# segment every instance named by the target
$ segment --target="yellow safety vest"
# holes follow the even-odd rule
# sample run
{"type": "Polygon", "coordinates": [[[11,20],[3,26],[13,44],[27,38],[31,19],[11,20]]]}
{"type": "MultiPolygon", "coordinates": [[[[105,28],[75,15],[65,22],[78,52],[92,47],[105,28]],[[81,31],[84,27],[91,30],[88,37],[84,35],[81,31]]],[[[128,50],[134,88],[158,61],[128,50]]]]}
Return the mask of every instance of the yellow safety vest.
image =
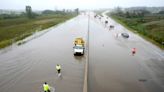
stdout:
{"type": "Polygon", "coordinates": [[[50,88],[48,84],[43,84],[43,88],[45,92],[46,90],[48,92],[49,89],[50,91],[50,88]]]}
{"type": "Polygon", "coordinates": [[[61,68],[60,64],[59,66],[56,66],[57,71],[58,70],[62,69],[61,68]]]}

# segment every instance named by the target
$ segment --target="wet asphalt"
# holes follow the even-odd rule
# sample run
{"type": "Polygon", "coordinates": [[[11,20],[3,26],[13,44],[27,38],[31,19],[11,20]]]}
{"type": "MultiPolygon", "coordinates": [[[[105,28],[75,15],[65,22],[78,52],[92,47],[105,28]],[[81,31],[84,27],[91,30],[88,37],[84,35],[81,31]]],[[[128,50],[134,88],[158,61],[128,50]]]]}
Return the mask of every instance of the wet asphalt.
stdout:
{"type": "Polygon", "coordinates": [[[13,46],[4,50],[1,50],[0,59],[0,92],[43,92],[42,83],[47,82],[51,87],[55,88],[56,92],[82,92],[83,87],[84,71],[84,66],[86,58],[85,56],[83,57],[79,57],[81,56],[74,57],[73,52],[73,48],[74,44],[73,43],[76,37],[82,37],[86,40],[87,30],[87,17],[82,16],[78,16],[78,17],[71,19],[66,22],[54,27],[50,28],[48,32],[47,32],[43,35],[24,44],[19,46],[13,46]],[[61,73],[62,73],[62,77],[58,77],[57,75],[56,68],[55,69],[56,64],[60,64],[62,68],[61,73]]]}
{"type": "MultiPolygon", "coordinates": [[[[82,92],[83,88],[84,71],[84,67],[86,59],[86,54],[82,57],[78,56],[74,58],[73,51],[73,42],[76,37],[82,37],[87,41],[88,21],[88,16],[84,15],[80,15],[68,21],[57,26],[52,27],[50,30],[43,35],[24,44],[19,46],[13,46],[8,49],[2,50],[0,52],[0,92],[43,92],[42,85],[44,82],[48,82],[51,87],[55,88],[55,92],[82,92]],[[58,77],[55,68],[55,64],[61,64],[62,68],[62,77],[58,77]]],[[[105,28],[104,21],[107,18],[101,18],[103,20],[95,19],[91,13],[90,19],[89,36],[89,51],[88,86],[88,92],[164,92],[164,52],[157,47],[146,41],[137,35],[129,31],[125,28],[108,17],[109,24],[105,28]],[[131,38],[125,39],[119,34],[117,38],[115,35],[124,32],[129,34],[131,38]],[[133,57],[131,54],[131,50],[133,47],[137,48],[137,52],[133,57]],[[109,29],[108,26],[111,25],[115,25],[114,29],[109,29]]]]}
{"type": "Polygon", "coordinates": [[[108,17],[104,15],[104,17],[100,19],[98,18],[95,19],[93,18],[90,24],[90,29],[89,36],[90,34],[89,43],[89,85],[88,92],[164,92],[164,52],[157,47],[146,41],[140,37],[138,35],[131,32],[119,24],[114,21],[110,18],[105,18],[108,17]],[[127,33],[131,36],[128,39],[123,37],[120,34],[122,33],[127,33]],[[134,56],[130,53],[132,48],[136,48],[137,50],[136,54],[134,56]],[[110,24],[111,25],[115,25],[113,29],[109,29],[110,24]],[[109,23],[105,26],[105,20],[108,20],[109,23]],[[118,34],[118,37],[115,35],[118,34]]]}

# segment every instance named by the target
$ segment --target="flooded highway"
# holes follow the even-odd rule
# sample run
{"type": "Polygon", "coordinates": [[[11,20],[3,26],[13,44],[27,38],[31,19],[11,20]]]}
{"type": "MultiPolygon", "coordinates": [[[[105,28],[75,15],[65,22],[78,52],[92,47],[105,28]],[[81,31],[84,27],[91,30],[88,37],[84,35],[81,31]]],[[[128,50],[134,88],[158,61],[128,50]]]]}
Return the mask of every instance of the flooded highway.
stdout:
{"type": "Polygon", "coordinates": [[[164,92],[164,60],[163,51],[157,48],[157,47],[146,41],[137,35],[129,31],[125,28],[111,19],[111,18],[106,19],[107,16],[103,15],[104,16],[101,20],[97,18],[92,21],[90,25],[90,30],[89,51],[89,85],[88,92],[164,92]],[[104,21],[106,20],[110,21],[109,22],[108,26],[110,25],[114,25],[114,29],[108,29],[110,28],[104,26],[104,21]],[[120,35],[122,33],[127,33],[131,36],[128,39],[124,38],[120,35]],[[132,56],[131,51],[132,47],[137,49],[136,55],[132,56]],[[115,35],[118,34],[118,37],[115,35]]]}
{"type": "MultiPolygon", "coordinates": [[[[13,46],[12,48],[5,52],[1,49],[0,58],[0,92],[43,92],[42,83],[47,82],[51,87],[55,88],[55,92],[83,92],[84,68],[87,54],[84,55],[84,57],[74,57],[73,52],[74,41],[76,37],[82,37],[87,41],[88,21],[88,16],[84,15],[80,15],[68,21],[57,26],[52,27],[50,30],[43,35],[24,44],[19,46],[13,46]],[[56,64],[60,64],[62,68],[62,77],[59,78],[55,68],[56,64]]],[[[88,78],[88,92],[164,92],[164,52],[157,47],[146,41],[137,35],[129,31],[116,22],[109,18],[108,19],[110,25],[115,25],[114,29],[110,29],[104,26],[103,21],[107,19],[98,20],[100,19],[94,19],[92,14],[90,18],[89,37],[89,55],[88,78]],[[127,39],[123,38],[120,34],[117,38],[115,34],[119,34],[123,32],[127,33],[131,36],[127,39]],[[132,56],[131,53],[131,49],[135,47],[137,50],[136,55],[132,56]]]]}
{"type": "Polygon", "coordinates": [[[85,56],[83,57],[74,57],[73,52],[73,48],[74,44],[73,43],[76,37],[82,37],[86,40],[87,30],[87,17],[81,16],[79,16],[59,25],[52,28],[48,32],[43,35],[24,44],[19,46],[15,46],[11,49],[5,52],[1,49],[0,60],[0,92],[43,92],[42,83],[47,82],[51,87],[55,88],[56,92],[82,92],[83,87],[84,71],[85,56]],[[62,68],[62,77],[58,78],[55,66],[57,65],[55,64],[60,64],[62,68]]]}

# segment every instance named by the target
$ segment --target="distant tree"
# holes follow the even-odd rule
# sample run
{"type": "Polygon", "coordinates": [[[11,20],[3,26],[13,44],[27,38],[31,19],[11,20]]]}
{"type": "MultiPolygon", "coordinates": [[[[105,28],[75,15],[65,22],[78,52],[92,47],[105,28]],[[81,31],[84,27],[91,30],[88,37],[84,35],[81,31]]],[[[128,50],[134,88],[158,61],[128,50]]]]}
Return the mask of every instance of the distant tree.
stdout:
{"type": "Polygon", "coordinates": [[[151,14],[151,12],[147,10],[143,10],[145,9],[141,10],[138,11],[140,11],[142,16],[145,16],[147,14],[151,14]]]}
{"type": "Polygon", "coordinates": [[[60,14],[65,15],[66,13],[62,11],[58,11],[60,10],[56,11],[55,10],[55,14],[60,14]]]}
{"type": "Polygon", "coordinates": [[[123,13],[122,8],[118,7],[115,9],[116,13],[120,16],[123,16],[123,13]]]}
{"type": "Polygon", "coordinates": [[[147,14],[148,14],[152,13],[144,9],[140,10],[142,9],[138,10],[133,10],[131,14],[131,17],[143,17],[147,14]]]}
{"type": "Polygon", "coordinates": [[[41,13],[44,14],[51,14],[56,13],[52,10],[45,10],[41,13]]]}
{"type": "Polygon", "coordinates": [[[164,14],[164,11],[159,11],[158,14],[164,14]]]}
{"type": "Polygon", "coordinates": [[[26,13],[25,12],[21,12],[20,16],[26,16],[26,13]]]}
{"type": "Polygon", "coordinates": [[[20,15],[14,14],[0,14],[0,19],[12,19],[20,17],[20,15]]]}
{"type": "Polygon", "coordinates": [[[31,6],[26,6],[26,14],[28,18],[34,18],[34,15],[33,15],[31,6]]]}
{"type": "Polygon", "coordinates": [[[127,10],[126,14],[126,18],[130,18],[130,14],[127,10]]]}
{"type": "Polygon", "coordinates": [[[76,14],[79,14],[79,8],[76,8],[75,10],[76,14]]]}
{"type": "Polygon", "coordinates": [[[63,10],[64,14],[66,11],[64,8],[63,10]]]}

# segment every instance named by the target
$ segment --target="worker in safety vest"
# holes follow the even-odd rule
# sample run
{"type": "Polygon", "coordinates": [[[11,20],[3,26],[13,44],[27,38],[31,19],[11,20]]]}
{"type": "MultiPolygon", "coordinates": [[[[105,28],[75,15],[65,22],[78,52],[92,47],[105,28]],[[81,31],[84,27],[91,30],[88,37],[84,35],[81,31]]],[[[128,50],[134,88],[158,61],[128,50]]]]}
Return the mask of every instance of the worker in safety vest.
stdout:
{"type": "Polygon", "coordinates": [[[46,82],[43,84],[43,88],[44,92],[50,92],[50,87],[49,86],[46,82]]]}
{"type": "Polygon", "coordinates": [[[56,66],[56,69],[59,75],[61,72],[61,67],[58,63],[56,66]]]}

